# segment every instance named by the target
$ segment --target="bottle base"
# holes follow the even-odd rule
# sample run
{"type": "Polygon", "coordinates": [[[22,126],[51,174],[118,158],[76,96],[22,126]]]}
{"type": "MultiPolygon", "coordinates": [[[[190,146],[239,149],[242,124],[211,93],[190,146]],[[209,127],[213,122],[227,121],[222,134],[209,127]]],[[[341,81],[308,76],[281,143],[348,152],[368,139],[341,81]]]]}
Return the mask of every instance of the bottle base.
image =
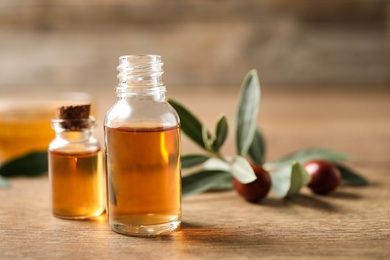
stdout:
{"type": "Polygon", "coordinates": [[[105,212],[105,209],[103,209],[89,215],[65,215],[57,214],[53,212],[53,216],[57,218],[69,220],[78,220],[89,219],[97,217],[101,215],[105,212]]]}
{"type": "Polygon", "coordinates": [[[122,234],[129,236],[146,237],[153,237],[166,234],[172,232],[176,230],[180,227],[181,222],[179,219],[167,223],[151,225],[132,225],[117,223],[113,221],[110,221],[110,225],[113,231],[122,234]]]}

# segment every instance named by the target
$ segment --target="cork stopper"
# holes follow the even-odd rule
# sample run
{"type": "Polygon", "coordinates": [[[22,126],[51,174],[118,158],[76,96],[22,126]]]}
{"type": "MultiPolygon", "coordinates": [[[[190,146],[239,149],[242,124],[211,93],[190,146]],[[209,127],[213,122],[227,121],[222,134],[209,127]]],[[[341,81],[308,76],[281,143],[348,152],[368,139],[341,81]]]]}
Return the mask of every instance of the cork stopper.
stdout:
{"type": "Polygon", "coordinates": [[[86,104],[84,105],[64,106],[59,107],[57,110],[57,118],[62,119],[73,120],[84,119],[88,119],[90,115],[90,109],[91,105],[90,104],[86,104]]]}
{"type": "Polygon", "coordinates": [[[64,128],[74,131],[80,130],[87,127],[88,125],[88,120],[90,116],[90,110],[91,106],[90,104],[86,104],[84,105],[80,105],[62,106],[57,108],[57,118],[63,120],[61,124],[64,128]]]}

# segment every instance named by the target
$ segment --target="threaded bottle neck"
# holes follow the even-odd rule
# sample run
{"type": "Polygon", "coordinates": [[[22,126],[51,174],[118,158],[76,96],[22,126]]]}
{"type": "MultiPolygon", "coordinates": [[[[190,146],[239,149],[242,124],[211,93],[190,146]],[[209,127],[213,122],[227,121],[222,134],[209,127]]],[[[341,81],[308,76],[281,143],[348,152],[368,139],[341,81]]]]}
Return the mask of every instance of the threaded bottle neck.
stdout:
{"type": "Polygon", "coordinates": [[[162,81],[163,68],[162,70],[163,63],[159,55],[129,55],[127,56],[121,56],[119,59],[119,66],[116,68],[119,72],[118,76],[119,83],[116,89],[117,94],[126,93],[140,92],[144,93],[159,92],[165,92],[165,87],[162,81]]]}

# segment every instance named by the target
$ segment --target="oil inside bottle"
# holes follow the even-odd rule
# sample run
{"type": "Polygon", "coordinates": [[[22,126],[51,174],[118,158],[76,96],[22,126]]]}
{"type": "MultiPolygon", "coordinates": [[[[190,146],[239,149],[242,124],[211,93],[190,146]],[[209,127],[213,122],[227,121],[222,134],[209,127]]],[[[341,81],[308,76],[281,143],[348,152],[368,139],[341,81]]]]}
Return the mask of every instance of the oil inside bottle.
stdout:
{"type": "Polygon", "coordinates": [[[59,218],[78,219],[98,216],[103,213],[105,208],[103,175],[101,157],[101,152],[100,150],[93,152],[81,152],[49,151],[49,171],[56,174],[50,175],[53,190],[52,197],[52,210],[54,215],[59,218]]]}
{"type": "Polygon", "coordinates": [[[144,235],[150,234],[155,235],[168,229],[175,230],[181,221],[181,185],[180,162],[180,145],[179,126],[168,128],[159,127],[153,128],[133,128],[127,127],[113,128],[105,127],[106,137],[108,211],[110,223],[117,232],[144,235]]]}

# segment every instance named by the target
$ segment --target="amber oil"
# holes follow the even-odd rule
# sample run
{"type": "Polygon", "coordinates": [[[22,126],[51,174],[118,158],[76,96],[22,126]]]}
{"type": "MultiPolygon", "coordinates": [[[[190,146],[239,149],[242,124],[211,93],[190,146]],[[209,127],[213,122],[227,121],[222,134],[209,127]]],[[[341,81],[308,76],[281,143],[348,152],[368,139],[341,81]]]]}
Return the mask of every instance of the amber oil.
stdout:
{"type": "Polygon", "coordinates": [[[60,218],[73,219],[80,219],[98,216],[104,212],[104,192],[102,164],[100,150],[92,152],[79,152],[49,151],[50,168],[49,171],[56,174],[50,176],[52,188],[55,191],[52,195],[52,209],[53,215],[60,218]]]}
{"type": "Polygon", "coordinates": [[[167,229],[175,229],[180,222],[181,214],[181,190],[179,130],[178,126],[169,128],[105,128],[107,138],[108,162],[107,174],[108,180],[108,210],[110,223],[116,232],[137,234],[148,233],[148,228],[154,234],[167,229]]]}

